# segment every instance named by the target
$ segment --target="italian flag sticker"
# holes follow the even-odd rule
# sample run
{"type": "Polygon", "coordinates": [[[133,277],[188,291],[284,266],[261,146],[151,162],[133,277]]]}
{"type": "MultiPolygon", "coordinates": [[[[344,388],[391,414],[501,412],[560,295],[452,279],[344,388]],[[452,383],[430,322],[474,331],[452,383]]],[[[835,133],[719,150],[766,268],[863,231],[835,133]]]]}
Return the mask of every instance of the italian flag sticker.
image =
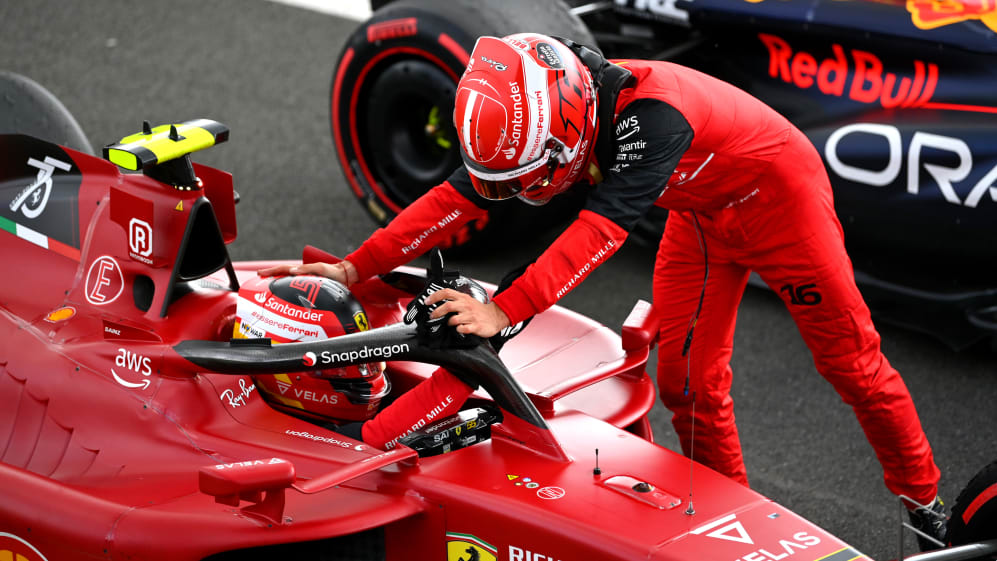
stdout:
{"type": "Polygon", "coordinates": [[[472,535],[454,532],[447,532],[447,556],[448,561],[496,561],[497,557],[497,549],[492,545],[472,535]]]}

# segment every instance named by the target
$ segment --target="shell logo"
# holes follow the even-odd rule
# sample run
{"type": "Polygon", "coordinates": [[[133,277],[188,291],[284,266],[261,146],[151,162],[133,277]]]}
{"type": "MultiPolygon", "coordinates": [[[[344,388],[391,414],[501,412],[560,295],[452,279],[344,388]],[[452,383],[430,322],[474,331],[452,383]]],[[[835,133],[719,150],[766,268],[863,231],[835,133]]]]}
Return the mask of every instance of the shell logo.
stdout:
{"type": "Polygon", "coordinates": [[[928,30],[973,19],[979,20],[991,30],[997,33],[997,0],[907,0],[906,8],[911,14],[914,25],[920,29],[928,30]]]}
{"type": "Polygon", "coordinates": [[[48,561],[39,551],[26,541],[12,534],[0,532],[0,561],[48,561]]]}

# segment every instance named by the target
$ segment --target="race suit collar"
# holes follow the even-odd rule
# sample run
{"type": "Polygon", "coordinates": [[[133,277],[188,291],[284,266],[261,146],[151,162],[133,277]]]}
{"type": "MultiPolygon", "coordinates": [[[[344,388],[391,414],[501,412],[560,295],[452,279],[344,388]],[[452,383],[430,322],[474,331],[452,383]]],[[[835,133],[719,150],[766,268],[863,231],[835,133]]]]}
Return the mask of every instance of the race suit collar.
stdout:
{"type": "Polygon", "coordinates": [[[612,135],[616,104],[621,90],[632,85],[636,80],[630,70],[610,62],[598,52],[565,38],[553,37],[571,49],[578,58],[590,71],[597,90],[598,103],[597,118],[598,127],[595,145],[593,152],[601,170],[608,170],[613,165],[615,156],[615,144],[612,135]]]}
{"type": "MultiPolygon", "coordinates": [[[[608,170],[613,165],[615,156],[615,144],[612,134],[617,101],[621,90],[632,85],[635,80],[630,70],[607,61],[603,59],[604,64],[599,70],[598,76],[595,80],[598,88],[598,112],[597,117],[599,124],[594,152],[601,170],[608,170]]],[[[593,77],[597,76],[594,70],[593,77]]]]}

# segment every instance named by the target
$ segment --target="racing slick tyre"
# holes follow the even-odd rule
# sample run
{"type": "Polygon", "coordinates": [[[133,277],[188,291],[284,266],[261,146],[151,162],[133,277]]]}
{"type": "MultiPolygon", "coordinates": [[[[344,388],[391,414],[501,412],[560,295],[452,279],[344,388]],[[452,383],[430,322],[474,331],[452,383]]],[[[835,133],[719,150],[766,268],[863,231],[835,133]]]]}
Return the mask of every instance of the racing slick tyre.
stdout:
{"type": "Polygon", "coordinates": [[[959,545],[997,538],[997,460],[984,468],[973,477],[956,499],[952,509],[948,527],[947,541],[952,545],[959,545]]]}
{"type": "MultiPolygon", "coordinates": [[[[452,121],[456,85],[464,70],[477,37],[484,35],[501,36],[519,32],[535,31],[568,38],[595,47],[595,41],[583,23],[559,0],[536,2],[532,0],[398,0],[379,9],[348,38],[338,60],[331,87],[331,129],[337,155],[347,182],[361,204],[376,222],[382,226],[430,188],[443,182],[462,163],[452,121]]],[[[487,224],[481,221],[468,224],[457,236],[447,242],[447,246],[481,246],[488,238],[508,240],[538,232],[539,226],[565,217],[579,208],[579,197],[559,197],[542,209],[514,203],[496,205],[487,224]]]]}
{"type": "Polygon", "coordinates": [[[19,133],[29,135],[92,155],[94,151],[89,141],[74,117],[54,95],[38,83],[22,75],[6,71],[0,71],[0,133],[19,133]]]}

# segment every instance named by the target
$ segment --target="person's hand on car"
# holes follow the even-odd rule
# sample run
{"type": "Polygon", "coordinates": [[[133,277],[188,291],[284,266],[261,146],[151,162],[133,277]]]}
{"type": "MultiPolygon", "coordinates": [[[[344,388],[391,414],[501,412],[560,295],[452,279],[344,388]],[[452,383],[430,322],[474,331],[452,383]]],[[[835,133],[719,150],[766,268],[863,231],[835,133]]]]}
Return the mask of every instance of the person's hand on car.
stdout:
{"type": "Polygon", "coordinates": [[[492,337],[510,324],[508,317],[498,306],[491,302],[483,303],[472,296],[452,289],[444,289],[435,292],[426,298],[425,304],[429,306],[441,302],[440,306],[433,311],[430,317],[434,319],[453,313],[448,323],[456,328],[459,333],[476,335],[486,338],[492,337]]]}
{"type": "Polygon", "coordinates": [[[345,260],[334,264],[319,262],[296,265],[284,264],[260,269],[256,272],[262,277],[284,275],[303,275],[307,274],[327,277],[341,283],[347,287],[359,281],[359,274],[353,264],[345,260]]]}

